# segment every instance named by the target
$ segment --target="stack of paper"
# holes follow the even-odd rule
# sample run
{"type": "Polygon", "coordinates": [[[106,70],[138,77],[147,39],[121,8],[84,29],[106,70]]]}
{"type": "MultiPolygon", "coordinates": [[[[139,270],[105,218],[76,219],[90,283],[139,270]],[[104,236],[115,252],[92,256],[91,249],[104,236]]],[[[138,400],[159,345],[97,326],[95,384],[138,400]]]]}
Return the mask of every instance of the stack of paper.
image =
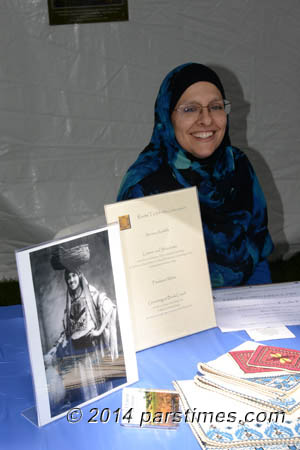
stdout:
{"type": "Polygon", "coordinates": [[[178,381],[174,382],[175,387],[179,393],[185,411],[185,415],[201,447],[207,450],[212,449],[241,449],[296,450],[300,449],[300,351],[260,345],[251,341],[245,343],[211,362],[198,364],[199,371],[193,380],[178,381]]]}
{"type": "MultiPolygon", "coordinates": [[[[298,325],[300,322],[300,282],[296,282],[272,284],[268,285],[254,285],[229,288],[213,289],[213,295],[217,324],[223,332],[244,329],[248,330],[260,328],[271,328],[287,325],[298,325]]],[[[276,336],[277,339],[282,336],[276,336]]]]}

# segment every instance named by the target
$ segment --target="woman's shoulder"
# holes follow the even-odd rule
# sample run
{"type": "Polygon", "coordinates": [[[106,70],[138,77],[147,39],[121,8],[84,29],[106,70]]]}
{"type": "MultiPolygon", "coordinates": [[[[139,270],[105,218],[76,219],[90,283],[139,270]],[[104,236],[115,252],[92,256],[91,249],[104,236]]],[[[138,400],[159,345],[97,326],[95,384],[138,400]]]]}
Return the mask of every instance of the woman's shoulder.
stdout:
{"type": "Polygon", "coordinates": [[[132,186],[127,190],[123,199],[128,199],[140,197],[162,193],[177,189],[183,186],[181,186],[173,175],[171,169],[168,164],[161,164],[161,166],[156,170],[147,175],[143,178],[137,183],[132,186]]]}
{"type": "Polygon", "coordinates": [[[251,172],[255,172],[254,171],[253,167],[245,151],[243,151],[237,147],[231,146],[230,149],[232,156],[233,157],[236,169],[243,169],[251,172]]]}
{"type": "Polygon", "coordinates": [[[234,146],[229,146],[230,150],[232,153],[233,157],[237,160],[241,159],[244,160],[249,161],[248,157],[247,157],[246,153],[239,148],[234,146]]]}
{"type": "Polygon", "coordinates": [[[144,178],[141,183],[146,190],[153,190],[157,191],[164,192],[174,189],[178,183],[176,179],[173,175],[171,168],[168,164],[163,164],[154,172],[153,172],[144,178]]]}
{"type": "Polygon", "coordinates": [[[90,292],[93,297],[97,297],[95,296],[99,295],[99,290],[94,286],[90,284],[88,286],[90,292]]]}

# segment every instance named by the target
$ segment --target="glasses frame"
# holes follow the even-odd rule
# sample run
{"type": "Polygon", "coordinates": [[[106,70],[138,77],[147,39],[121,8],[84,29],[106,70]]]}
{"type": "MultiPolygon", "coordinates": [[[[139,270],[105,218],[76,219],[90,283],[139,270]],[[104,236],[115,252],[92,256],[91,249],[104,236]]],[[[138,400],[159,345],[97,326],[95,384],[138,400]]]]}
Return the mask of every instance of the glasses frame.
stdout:
{"type": "MultiPolygon", "coordinates": [[[[204,105],[189,103],[191,104],[183,104],[176,108],[173,110],[179,112],[183,117],[186,113],[187,117],[189,114],[182,111],[182,107],[185,107],[191,105],[195,106],[197,109],[198,117],[200,113],[201,115],[205,107],[207,109],[209,114],[213,114],[211,110],[210,109],[212,105],[202,106],[204,105]]],[[[230,101],[226,99],[222,99],[224,106],[224,111],[226,115],[230,115],[229,114],[231,111],[231,103],[230,101]]],[[[217,112],[222,112],[220,111],[214,111],[217,112]]]]}

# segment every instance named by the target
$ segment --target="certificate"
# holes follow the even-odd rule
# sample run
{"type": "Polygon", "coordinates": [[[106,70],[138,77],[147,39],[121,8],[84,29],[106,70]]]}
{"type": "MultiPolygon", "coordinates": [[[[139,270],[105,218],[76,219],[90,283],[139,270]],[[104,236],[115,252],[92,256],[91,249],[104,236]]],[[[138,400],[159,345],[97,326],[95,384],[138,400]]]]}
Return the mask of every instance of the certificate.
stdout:
{"type": "Polygon", "coordinates": [[[133,323],[136,350],[140,350],[207,329],[216,325],[208,267],[196,187],[194,187],[125,201],[104,206],[107,223],[119,222],[121,239],[127,282],[129,302],[133,323]]]}

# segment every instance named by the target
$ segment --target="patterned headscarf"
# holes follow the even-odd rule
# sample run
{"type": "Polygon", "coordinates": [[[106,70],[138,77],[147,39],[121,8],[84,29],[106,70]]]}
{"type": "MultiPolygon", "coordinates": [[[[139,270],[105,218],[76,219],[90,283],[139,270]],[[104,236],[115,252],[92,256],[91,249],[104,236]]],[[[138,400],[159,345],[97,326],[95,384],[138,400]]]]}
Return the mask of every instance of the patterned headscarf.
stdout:
{"type": "MultiPolygon", "coordinates": [[[[200,165],[199,160],[186,152],[177,142],[171,120],[171,114],[177,102],[184,91],[191,85],[199,81],[206,81],[215,85],[220,91],[224,99],[225,95],[224,89],[218,76],[213,70],[201,64],[193,63],[188,63],[177,67],[166,76],[161,85],[155,104],[155,119],[153,133],[149,144],[140,155],[136,162],[131,166],[121,184],[117,200],[121,200],[127,190],[149,174],[156,171],[161,164],[163,159],[167,158],[169,164],[175,168],[184,169],[191,167],[196,171],[200,170],[200,166],[205,162],[215,159],[215,154],[202,160],[200,165]]],[[[225,148],[230,142],[227,125],[225,134],[219,148],[225,148]]]]}
{"type": "Polygon", "coordinates": [[[225,91],[217,74],[206,66],[194,63],[186,63],[172,70],[162,82],[155,104],[155,122],[152,136],[149,144],[139,156],[136,161],[128,170],[121,184],[117,201],[144,195],[149,195],[160,192],[157,185],[146,192],[143,186],[144,179],[156,173],[163,167],[170,171],[174,180],[174,189],[197,186],[207,253],[212,284],[214,287],[221,286],[242,284],[250,277],[257,263],[268,256],[273,246],[267,227],[267,216],[265,200],[254,171],[245,154],[230,144],[228,121],[224,137],[220,145],[209,157],[200,159],[183,149],[177,142],[171,120],[171,114],[177,102],[185,90],[191,85],[199,81],[205,81],[214,84],[225,98],[225,91]]]}

